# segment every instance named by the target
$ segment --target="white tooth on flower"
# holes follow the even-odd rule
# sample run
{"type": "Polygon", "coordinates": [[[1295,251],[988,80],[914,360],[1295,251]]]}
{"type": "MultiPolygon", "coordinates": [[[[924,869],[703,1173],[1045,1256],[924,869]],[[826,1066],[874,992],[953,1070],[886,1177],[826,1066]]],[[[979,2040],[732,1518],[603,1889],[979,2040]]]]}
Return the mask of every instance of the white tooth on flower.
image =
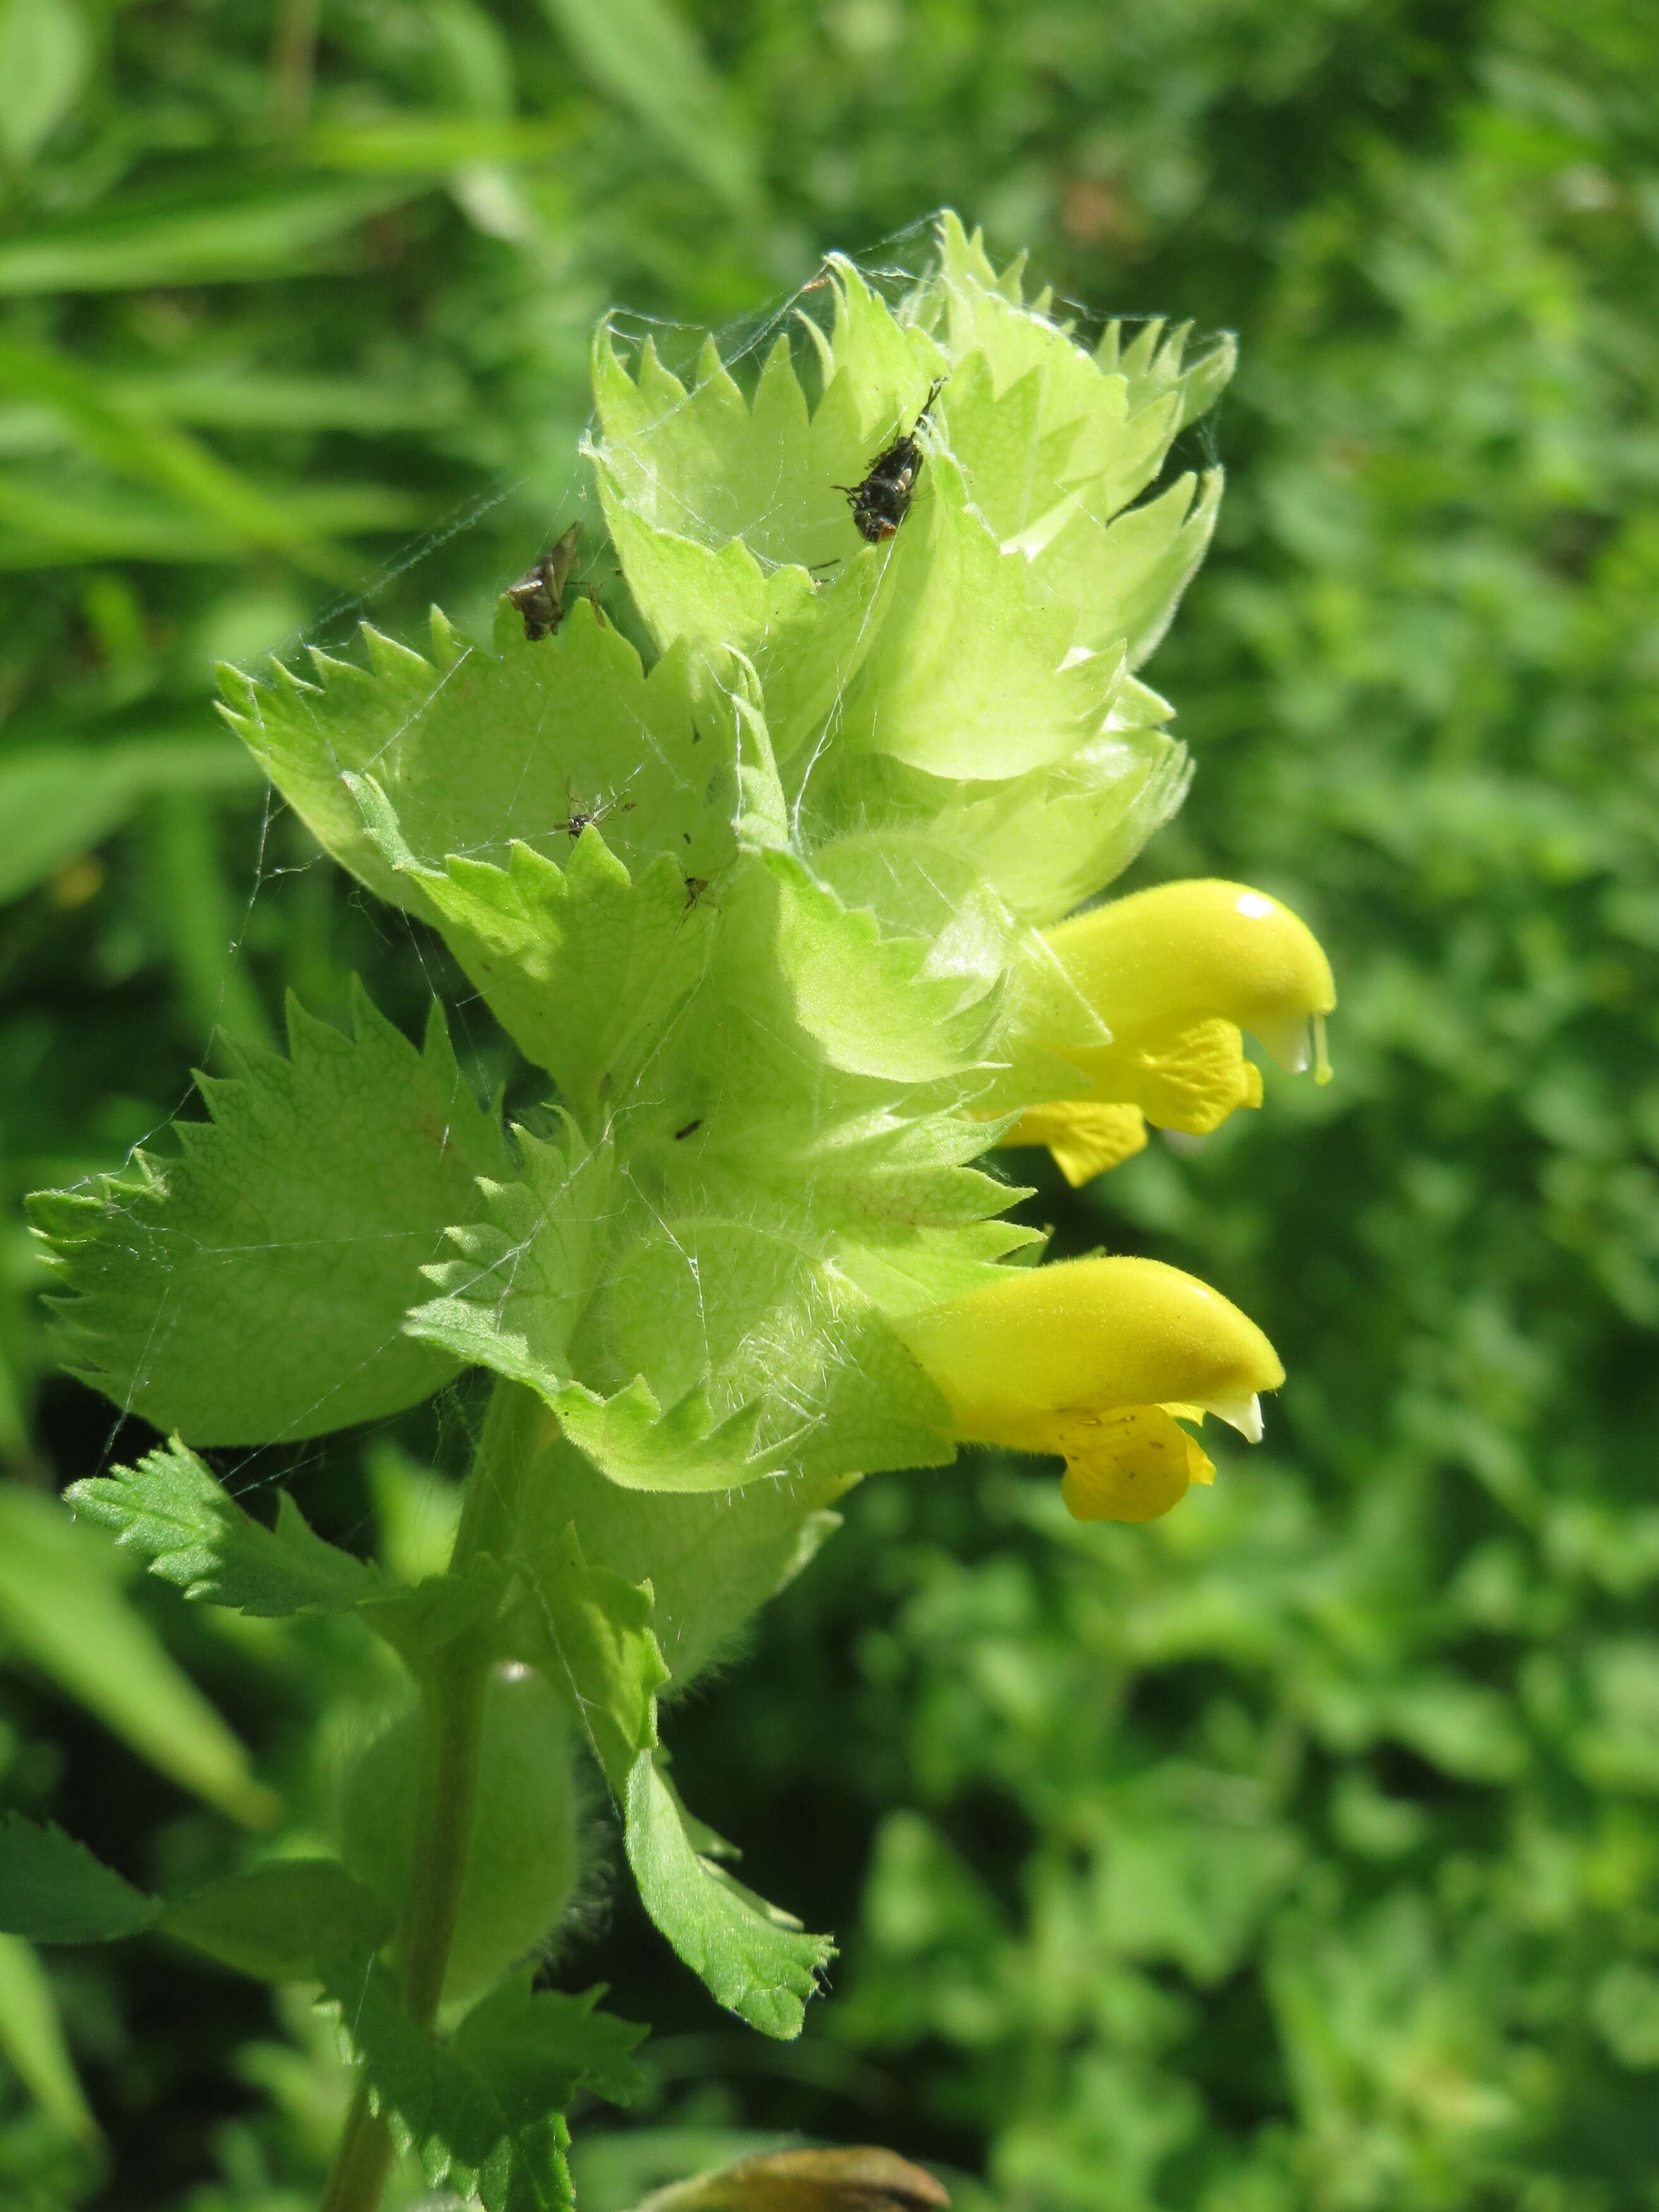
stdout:
{"type": "Polygon", "coordinates": [[[1259,1443],[1264,1432],[1259,1396],[1254,1394],[1247,1398],[1226,1401],[1212,1400],[1206,1402],[1205,1410],[1232,1427],[1251,1443],[1259,1443]]]}

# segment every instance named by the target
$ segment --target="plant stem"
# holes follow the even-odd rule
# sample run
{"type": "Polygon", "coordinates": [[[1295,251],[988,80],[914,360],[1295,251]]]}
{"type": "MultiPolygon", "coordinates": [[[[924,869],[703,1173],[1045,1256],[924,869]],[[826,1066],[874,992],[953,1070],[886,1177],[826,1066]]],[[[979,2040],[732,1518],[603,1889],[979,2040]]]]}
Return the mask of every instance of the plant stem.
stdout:
{"type": "MultiPolygon", "coordinates": [[[[396,1946],[404,2006],[416,2025],[429,2031],[436,2020],[457,1919],[472,1825],[483,1703],[491,1654],[486,1636],[463,1637],[438,1656],[420,1679],[422,1747],[410,1879],[396,1946]]],[[[497,1380],[467,1483],[449,1571],[459,1574],[483,1552],[510,1553],[518,1493],[546,1426],[542,1402],[525,1386],[497,1380]]],[[[321,2212],[375,2212],[393,2161],[394,2146],[386,2121],[371,2110],[366,2081],[360,2081],[321,2203],[321,2212]]]]}
{"type": "Polygon", "coordinates": [[[393,2160],[394,2145],[386,2123],[371,2109],[366,2081],[360,2078],[321,2203],[321,2212],[371,2212],[378,2205],[393,2160]]]}

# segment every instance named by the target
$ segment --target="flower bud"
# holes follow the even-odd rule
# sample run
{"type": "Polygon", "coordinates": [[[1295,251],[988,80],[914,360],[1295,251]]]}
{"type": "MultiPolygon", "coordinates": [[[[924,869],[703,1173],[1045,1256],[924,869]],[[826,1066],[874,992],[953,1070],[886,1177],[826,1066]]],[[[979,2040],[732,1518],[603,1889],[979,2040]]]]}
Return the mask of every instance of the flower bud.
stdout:
{"type": "Polygon", "coordinates": [[[1062,1493],[1075,1518],[1136,1520],[1158,1518],[1180,1499],[1192,1481],[1212,1479],[1212,1465],[1177,1421],[1215,1414],[1255,1442],[1261,1435],[1258,1394],[1284,1382],[1283,1368],[1265,1334],[1235,1306],[1195,1278],[1154,1260],[1110,1256],[1006,1270],[1000,1280],[897,1323],[911,1351],[949,1401],[959,1438],[1064,1455],[1068,1463],[1062,1493]]]}
{"type": "Polygon", "coordinates": [[[749,2158],[728,2168],[675,2185],[650,2197],[638,2212],[936,2212],[950,2204],[947,2193],[933,2176],[890,2151],[872,2147],[786,2151],[749,2158]]]}

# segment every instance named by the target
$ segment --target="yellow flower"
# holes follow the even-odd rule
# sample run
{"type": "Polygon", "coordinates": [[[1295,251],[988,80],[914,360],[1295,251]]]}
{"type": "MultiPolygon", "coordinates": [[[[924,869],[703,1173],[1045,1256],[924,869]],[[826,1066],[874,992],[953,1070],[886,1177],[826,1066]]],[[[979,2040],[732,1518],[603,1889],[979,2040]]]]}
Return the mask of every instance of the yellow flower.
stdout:
{"type": "Polygon", "coordinates": [[[1280,1064],[1297,1073],[1313,1061],[1316,1081],[1328,1081],[1323,1024],[1336,1001],[1330,967],[1316,940],[1293,912],[1267,895],[1236,884],[1206,878],[1160,886],[1095,908],[1044,933],[1054,966],[1036,1036],[1019,1040],[1059,1055],[1087,1079],[1087,1092],[1030,1108],[1000,1140],[1004,1145],[1046,1144],[1073,1184],[1081,1183],[1142,1147],[1146,1122],[1195,1135],[1209,1133],[1237,1108],[1261,1103],[1261,1073],[1243,1054],[1241,1031],[1253,1033],[1280,1064]],[[1068,1001],[1100,1025],[1089,1040],[1056,1012],[1068,1001]]]}
{"type": "Polygon", "coordinates": [[[1066,1457],[1063,1497],[1076,1518],[1151,1521],[1171,1509],[1193,1481],[1211,1482],[1214,1467],[1180,1422],[1213,1413],[1255,1442],[1261,1433],[1258,1394],[1284,1382],[1279,1359],[1261,1329],[1220,1294],[1182,1271],[1152,1260],[1109,1256],[1006,1270],[998,1280],[897,1324],[908,1346],[950,1402],[958,1437],[1066,1457]]]}

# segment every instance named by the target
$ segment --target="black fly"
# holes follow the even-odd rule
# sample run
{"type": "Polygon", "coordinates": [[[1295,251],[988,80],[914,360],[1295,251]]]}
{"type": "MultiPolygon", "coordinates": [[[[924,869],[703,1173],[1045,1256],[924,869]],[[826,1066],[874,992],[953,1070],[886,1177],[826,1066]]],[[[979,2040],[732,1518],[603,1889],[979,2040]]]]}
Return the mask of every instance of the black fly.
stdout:
{"type": "Polygon", "coordinates": [[[848,497],[855,528],[868,543],[880,543],[894,537],[908,511],[925,454],[917,440],[945,380],[942,377],[934,382],[910,430],[902,434],[874,460],[864,479],[855,486],[835,485],[848,497]]]}
{"type": "Polygon", "coordinates": [[[575,556],[580,525],[573,523],[546,556],[505,592],[523,617],[526,641],[536,642],[556,632],[563,618],[565,591],[575,556]]]}

